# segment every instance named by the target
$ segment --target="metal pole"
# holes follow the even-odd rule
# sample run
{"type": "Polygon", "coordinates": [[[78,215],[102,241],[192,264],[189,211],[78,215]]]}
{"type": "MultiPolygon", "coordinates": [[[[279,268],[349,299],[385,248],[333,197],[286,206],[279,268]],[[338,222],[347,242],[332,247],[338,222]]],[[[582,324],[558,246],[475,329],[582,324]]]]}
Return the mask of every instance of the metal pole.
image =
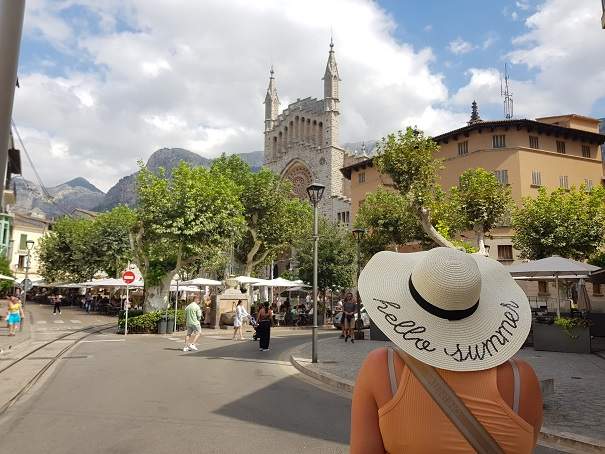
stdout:
{"type": "Polygon", "coordinates": [[[27,297],[27,289],[28,277],[30,265],[30,252],[28,248],[27,253],[26,260],[25,273],[25,277],[23,283],[23,305],[27,304],[26,303],[27,297]]]}
{"type": "Polygon", "coordinates": [[[125,315],[125,332],[124,330],[125,337],[128,333],[128,320],[129,300],[129,285],[127,282],[126,286],[126,290],[125,315]]]}
{"type": "Polygon", "coordinates": [[[1,0],[0,5],[0,206],[4,205],[3,200],[8,158],[8,149],[12,112],[14,100],[14,95],[17,78],[18,59],[22,32],[25,4],[25,0],[1,0]]]}
{"type": "Polygon", "coordinates": [[[317,204],[314,204],[314,217],[313,238],[314,242],[313,251],[313,318],[312,341],[312,363],[318,363],[317,354],[317,334],[318,322],[317,313],[318,309],[317,305],[318,287],[318,243],[319,239],[318,226],[318,209],[317,204]]]}
{"type": "Polygon", "coordinates": [[[559,278],[558,273],[555,273],[556,288],[557,296],[557,317],[560,317],[560,301],[559,282],[559,278]]]}
{"type": "Polygon", "coordinates": [[[358,236],[357,241],[357,261],[356,292],[357,314],[356,326],[357,334],[357,339],[363,339],[363,329],[364,325],[363,321],[361,317],[361,300],[359,292],[358,284],[361,267],[360,241],[360,236],[358,236]]]}
{"type": "Polygon", "coordinates": [[[177,313],[178,307],[179,287],[179,279],[176,279],[176,293],[175,304],[174,323],[174,327],[173,332],[175,332],[176,334],[177,328],[177,313]]]}

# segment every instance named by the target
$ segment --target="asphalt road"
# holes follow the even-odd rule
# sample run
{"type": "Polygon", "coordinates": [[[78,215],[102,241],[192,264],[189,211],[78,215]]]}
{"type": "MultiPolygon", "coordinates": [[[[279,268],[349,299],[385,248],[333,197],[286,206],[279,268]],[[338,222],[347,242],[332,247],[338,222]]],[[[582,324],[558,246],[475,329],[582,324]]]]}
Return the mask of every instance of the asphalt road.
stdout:
{"type": "MultiPolygon", "coordinates": [[[[203,337],[199,343],[200,352],[182,353],[182,341],[159,336],[137,336],[95,335],[77,346],[23,399],[0,420],[0,452],[24,454],[169,453],[348,453],[350,400],[311,384],[301,378],[287,360],[289,350],[309,339],[309,333],[275,333],[270,352],[258,352],[258,344],[251,341],[236,342],[215,337],[203,337]]],[[[538,453],[557,452],[540,447],[538,453]]]]}
{"type": "Polygon", "coordinates": [[[116,453],[295,453],[304,451],[318,453],[346,453],[349,435],[350,400],[320,389],[294,376],[295,370],[288,364],[285,352],[299,343],[308,341],[309,337],[296,335],[273,339],[271,352],[260,352],[256,343],[249,341],[235,343],[229,340],[202,338],[199,353],[182,353],[180,342],[154,336],[130,336],[98,335],[76,347],[28,398],[11,409],[0,423],[0,451],[23,454],[116,453]]]}

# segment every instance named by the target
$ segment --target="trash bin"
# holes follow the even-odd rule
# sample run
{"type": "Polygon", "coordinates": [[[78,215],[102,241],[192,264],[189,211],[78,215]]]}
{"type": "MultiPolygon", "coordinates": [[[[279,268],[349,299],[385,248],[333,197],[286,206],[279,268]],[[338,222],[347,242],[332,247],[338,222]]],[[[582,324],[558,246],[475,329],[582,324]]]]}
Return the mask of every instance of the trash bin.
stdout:
{"type": "Polygon", "coordinates": [[[158,334],[166,334],[167,332],[167,318],[164,316],[158,320],[158,326],[157,324],[158,330],[158,334]]]}
{"type": "Polygon", "coordinates": [[[166,334],[172,334],[174,331],[174,318],[172,317],[168,317],[167,321],[167,325],[166,334]]]}

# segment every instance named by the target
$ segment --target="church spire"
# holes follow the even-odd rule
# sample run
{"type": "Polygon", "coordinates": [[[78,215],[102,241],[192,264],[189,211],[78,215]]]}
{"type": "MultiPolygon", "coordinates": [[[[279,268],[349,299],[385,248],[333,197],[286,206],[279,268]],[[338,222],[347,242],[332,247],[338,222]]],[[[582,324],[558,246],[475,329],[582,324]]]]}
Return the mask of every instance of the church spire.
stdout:
{"type": "Polygon", "coordinates": [[[476,102],[475,99],[472,103],[472,109],[470,121],[469,120],[468,125],[470,125],[484,121],[479,117],[478,107],[476,102]]]}
{"type": "Polygon", "coordinates": [[[279,109],[279,101],[275,84],[274,71],[273,66],[271,66],[269,83],[266,94],[264,103],[265,105],[265,131],[272,130],[274,122],[277,118],[279,109]]]}
{"type": "Polygon", "coordinates": [[[335,57],[333,38],[331,38],[329,55],[324,76],[322,80],[324,81],[324,98],[327,100],[332,100],[333,102],[330,110],[337,110],[337,104],[339,100],[339,83],[340,79],[339,77],[338,68],[335,57]]]}

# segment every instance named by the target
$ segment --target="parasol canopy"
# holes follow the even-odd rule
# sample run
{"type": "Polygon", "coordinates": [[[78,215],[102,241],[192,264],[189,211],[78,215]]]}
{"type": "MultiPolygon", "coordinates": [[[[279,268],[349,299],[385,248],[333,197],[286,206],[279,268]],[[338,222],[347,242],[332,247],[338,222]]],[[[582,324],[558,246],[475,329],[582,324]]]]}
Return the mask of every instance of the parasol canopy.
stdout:
{"type": "Polygon", "coordinates": [[[186,281],[181,282],[179,283],[183,285],[198,286],[219,286],[223,284],[221,283],[223,282],[214,280],[199,277],[194,279],[186,281]]]}
{"type": "Polygon", "coordinates": [[[513,277],[518,276],[536,277],[539,276],[556,276],[560,277],[565,276],[584,275],[588,275],[592,272],[599,270],[599,267],[576,261],[558,256],[553,256],[548,258],[511,265],[507,269],[513,277]]]}
{"type": "Polygon", "coordinates": [[[508,266],[508,270],[511,276],[521,279],[521,277],[531,278],[538,277],[550,277],[555,279],[557,295],[557,316],[560,316],[560,302],[559,279],[566,278],[584,278],[593,272],[599,270],[599,267],[565,258],[556,255],[546,258],[508,266]]]}

